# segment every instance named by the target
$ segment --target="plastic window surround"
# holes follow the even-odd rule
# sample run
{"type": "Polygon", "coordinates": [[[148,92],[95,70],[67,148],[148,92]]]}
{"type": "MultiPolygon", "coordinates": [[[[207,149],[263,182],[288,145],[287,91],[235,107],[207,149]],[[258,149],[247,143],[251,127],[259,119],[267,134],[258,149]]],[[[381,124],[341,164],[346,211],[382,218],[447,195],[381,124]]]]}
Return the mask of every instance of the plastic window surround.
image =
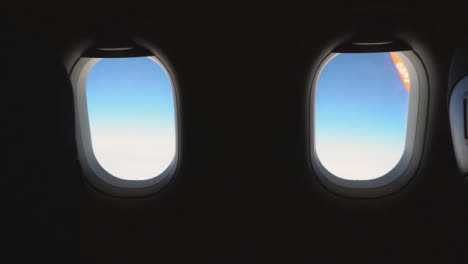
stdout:
{"type": "MultiPolygon", "coordinates": [[[[118,178],[110,174],[100,165],[95,156],[92,148],[88,112],[87,107],[86,88],[88,75],[93,66],[103,58],[80,57],[71,70],[70,79],[73,87],[75,107],[76,129],[76,136],[79,162],[84,174],[91,183],[100,190],[112,195],[123,196],[145,196],[157,192],[171,180],[175,173],[178,163],[179,151],[177,91],[175,84],[174,75],[161,59],[153,55],[154,56],[146,56],[163,68],[169,78],[171,84],[174,103],[175,127],[176,140],[175,145],[175,154],[173,159],[169,166],[161,173],[152,178],[144,180],[129,180],[118,178]]],[[[132,57],[130,56],[121,56],[124,57],[132,57]]]]}
{"type": "Polygon", "coordinates": [[[312,167],[321,182],[330,190],[338,194],[348,197],[376,197],[385,195],[393,192],[404,186],[415,173],[421,161],[428,103],[428,83],[425,69],[421,61],[413,51],[400,51],[395,53],[405,64],[409,72],[411,81],[410,88],[407,125],[405,144],[404,152],[400,160],[394,168],[384,175],[375,179],[365,180],[350,180],[341,178],[330,173],[320,162],[318,158],[315,146],[315,113],[315,96],[318,79],[322,71],[329,61],[340,53],[331,53],[321,62],[312,80],[309,109],[309,124],[310,151],[312,167]]]}

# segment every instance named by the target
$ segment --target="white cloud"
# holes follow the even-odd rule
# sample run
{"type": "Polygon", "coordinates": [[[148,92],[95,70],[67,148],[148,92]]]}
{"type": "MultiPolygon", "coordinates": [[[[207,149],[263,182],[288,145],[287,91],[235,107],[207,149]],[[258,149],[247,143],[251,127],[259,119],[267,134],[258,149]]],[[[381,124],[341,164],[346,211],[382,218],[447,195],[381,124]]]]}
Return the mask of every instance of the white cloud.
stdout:
{"type": "Polygon", "coordinates": [[[103,168],[116,177],[129,180],[142,180],[152,178],[160,174],[169,166],[173,159],[175,154],[175,134],[173,129],[158,130],[153,128],[142,127],[120,128],[112,127],[114,128],[100,128],[91,132],[93,149],[97,160],[103,168]]]}
{"type": "Polygon", "coordinates": [[[329,140],[322,141],[318,140],[316,147],[317,155],[321,163],[329,172],[338,177],[350,180],[368,180],[377,178],[383,176],[395,167],[401,158],[404,150],[404,146],[394,146],[394,145],[371,142],[363,140],[351,142],[347,141],[329,140]]]}

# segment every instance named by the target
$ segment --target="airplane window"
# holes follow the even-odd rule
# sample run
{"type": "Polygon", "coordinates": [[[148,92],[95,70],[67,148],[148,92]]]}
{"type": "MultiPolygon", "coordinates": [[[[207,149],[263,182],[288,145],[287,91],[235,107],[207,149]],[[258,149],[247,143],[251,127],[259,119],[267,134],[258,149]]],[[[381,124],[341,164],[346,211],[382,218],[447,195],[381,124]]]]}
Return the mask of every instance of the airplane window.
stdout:
{"type": "Polygon", "coordinates": [[[321,72],[317,85],[315,99],[315,136],[317,156],[325,168],[331,173],[342,178],[352,180],[368,180],[382,176],[394,168],[402,156],[405,145],[410,85],[409,73],[405,65],[398,56],[393,53],[349,53],[338,55],[331,59],[321,72]]]}
{"type": "Polygon", "coordinates": [[[155,57],[96,58],[81,58],[72,73],[72,82],[75,82],[75,99],[77,107],[78,131],[78,141],[81,163],[87,174],[96,176],[102,181],[96,181],[94,177],[90,177],[99,184],[103,181],[117,187],[132,188],[144,188],[160,182],[173,172],[176,156],[176,118],[172,79],[164,65],[155,57]]]}
{"type": "Polygon", "coordinates": [[[409,51],[396,52],[338,53],[330,54],[321,66],[315,78],[311,107],[313,115],[311,140],[313,165],[319,178],[327,185],[347,195],[350,191],[343,191],[342,187],[350,189],[361,189],[354,192],[358,196],[365,193],[364,189],[374,189],[365,195],[379,195],[377,189],[380,188],[386,192],[395,188],[385,188],[391,183],[402,185],[403,180],[396,181],[396,179],[409,179],[417,168],[423,144],[422,137],[423,133],[427,98],[427,89],[420,89],[420,86],[425,87],[425,73],[422,65],[413,52],[409,51]]]}
{"type": "Polygon", "coordinates": [[[96,63],[88,75],[86,92],[92,147],[97,160],[103,168],[116,177],[129,180],[145,180],[159,175],[170,165],[175,153],[175,132],[174,109],[171,82],[163,68],[150,58],[142,57],[134,58],[105,58],[96,63]]]}

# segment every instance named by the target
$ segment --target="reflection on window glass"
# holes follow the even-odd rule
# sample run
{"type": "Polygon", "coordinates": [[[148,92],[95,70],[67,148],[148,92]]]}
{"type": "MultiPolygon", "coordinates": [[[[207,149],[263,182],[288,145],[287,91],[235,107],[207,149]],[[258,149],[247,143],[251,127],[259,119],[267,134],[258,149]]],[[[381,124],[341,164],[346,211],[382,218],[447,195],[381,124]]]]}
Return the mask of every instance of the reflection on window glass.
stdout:
{"type": "Polygon", "coordinates": [[[338,177],[351,180],[365,180],[374,179],[384,175],[394,168],[401,159],[405,146],[409,97],[409,74],[405,65],[396,53],[348,53],[337,55],[326,64],[319,77],[316,88],[315,103],[315,148],[317,156],[321,163],[329,172],[338,177]]]}
{"type": "Polygon", "coordinates": [[[166,72],[158,63],[147,57],[136,57],[134,58],[110,58],[102,59],[96,63],[89,73],[87,79],[86,94],[90,128],[92,147],[95,156],[101,167],[114,176],[122,179],[133,180],[142,180],[152,178],[163,172],[171,163],[175,154],[175,121],[174,106],[171,82],[166,72]]]}

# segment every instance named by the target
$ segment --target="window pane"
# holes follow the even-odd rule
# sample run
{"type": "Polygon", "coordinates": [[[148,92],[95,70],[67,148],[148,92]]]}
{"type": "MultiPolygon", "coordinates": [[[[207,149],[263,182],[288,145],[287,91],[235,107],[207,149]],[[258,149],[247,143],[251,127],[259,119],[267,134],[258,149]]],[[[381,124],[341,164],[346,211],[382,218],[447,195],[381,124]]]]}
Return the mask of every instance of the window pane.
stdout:
{"type": "Polygon", "coordinates": [[[93,152],[100,165],[108,172],[116,177],[129,180],[142,180],[152,178],[163,172],[171,163],[175,154],[175,122],[174,105],[171,82],[166,72],[158,63],[147,57],[137,57],[133,58],[106,58],[97,62],[88,74],[86,92],[91,138],[93,152]]]}
{"type": "Polygon", "coordinates": [[[409,75],[405,65],[395,53],[348,53],[337,55],[326,64],[319,77],[316,88],[315,103],[315,150],[320,163],[332,174],[341,178],[352,180],[365,180],[377,178],[385,174],[394,168],[402,157],[405,147],[409,97],[409,75]]]}

